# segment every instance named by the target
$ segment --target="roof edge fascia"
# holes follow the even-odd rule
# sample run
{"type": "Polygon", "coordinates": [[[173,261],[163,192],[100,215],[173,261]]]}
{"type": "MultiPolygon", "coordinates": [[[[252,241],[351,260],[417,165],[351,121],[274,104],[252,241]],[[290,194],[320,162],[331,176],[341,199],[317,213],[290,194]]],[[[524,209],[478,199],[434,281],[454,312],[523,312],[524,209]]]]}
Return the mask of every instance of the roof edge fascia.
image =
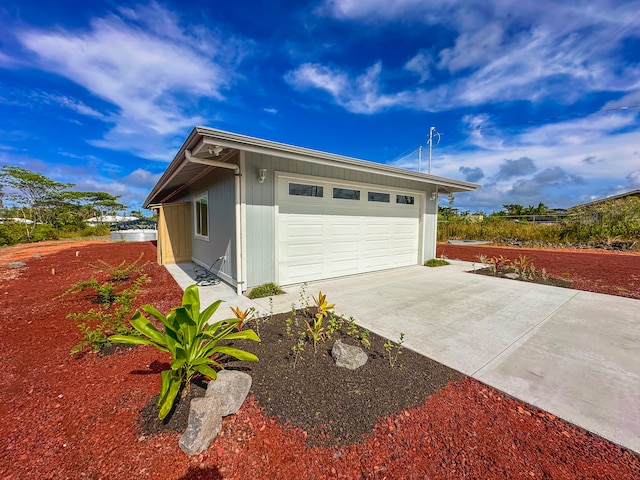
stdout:
{"type": "Polygon", "coordinates": [[[171,162],[143,203],[143,208],[149,208],[154,198],[170,180],[174,176],[188,163],[186,157],[186,150],[191,150],[201,141],[207,144],[219,145],[224,147],[304,161],[334,166],[418,181],[445,187],[451,187],[464,191],[473,191],[479,188],[479,184],[408,170],[383,164],[282,143],[234,133],[202,126],[195,126],[171,162]]]}
{"type": "Polygon", "coordinates": [[[203,137],[205,143],[220,145],[224,147],[240,149],[257,153],[263,153],[316,163],[323,163],[342,167],[346,166],[358,170],[387,175],[450,187],[458,188],[464,191],[473,191],[479,188],[479,184],[442,177],[403,169],[383,164],[306,148],[257,138],[200,126],[195,128],[203,137]]]}

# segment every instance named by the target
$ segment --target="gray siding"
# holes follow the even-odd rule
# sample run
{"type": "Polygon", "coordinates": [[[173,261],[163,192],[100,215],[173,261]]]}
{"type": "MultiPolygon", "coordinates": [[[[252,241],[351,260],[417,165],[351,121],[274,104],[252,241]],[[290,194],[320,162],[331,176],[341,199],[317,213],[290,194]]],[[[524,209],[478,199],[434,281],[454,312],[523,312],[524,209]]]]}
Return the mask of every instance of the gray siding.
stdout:
{"type": "Polygon", "coordinates": [[[435,230],[437,203],[428,199],[436,187],[419,182],[337,167],[292,160],[269,155],[247,152],[245,158],[244,180],[246,192],[246,206],[247,288],[271,281],[276,279],[275,242],[275,189],[274,180],[276,171],[316,176],[356,182],[374,184],[425,192],[424,245],[424,257],[428,259],[435,255],[435,230]],[[267,178],[262,185],[257,182],[259,168],[268,168],[267,178]]]}
{"type": "MultiPolygon", "coordinates": [[[[207,241],[195,236],[195,229],[193,221],[191,226],[192,248],[192,258],[199,263],[210,266],[221,256],[227,256],[219,271],[220,263],[216,264],[215,272],[220,274],[224,280],[235,282],[236,278],[235,208],[235,176],[233,170],[217,168],[210,175],[191,186],[188,193],[182,200],[191,202],[194,209],[193,203],[195,196],[207,191],[209,204],[208,212],[209,228],[209,237],[207,241]]],[[[195,210],[192,211],[192,218],[195,218],[195,210]]]]}

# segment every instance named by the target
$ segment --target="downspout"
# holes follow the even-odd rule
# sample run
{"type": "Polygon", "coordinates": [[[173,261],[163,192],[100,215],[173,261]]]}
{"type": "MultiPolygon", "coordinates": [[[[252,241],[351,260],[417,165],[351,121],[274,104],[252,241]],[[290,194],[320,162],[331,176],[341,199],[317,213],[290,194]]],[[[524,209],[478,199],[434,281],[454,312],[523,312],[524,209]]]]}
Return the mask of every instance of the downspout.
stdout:
{"type": "Polygon", "coordinates": [[[438,233],[437,235],[438,228],[439,214],[439,185],[436,184],[435,193],[435,209],[434,226],[435,226],[433,234],[433,256],[430,258],[436,258],[437,242],[438,233]]]}
{"type": "Polygon", "coordinates": [[[235,196],[235,237],[236,259],[236,290],[238,295],[242,295],[242,287],[243,283],[242,276],[242,252],[241,227],[240,188],[240,180],[241,174],[239,165],[208,159],[202,159],[193,156],[191,150],[185,150],[185,156],[188,162],[218,167],[235,170],[235,186],[234,190],[235,196]]]}

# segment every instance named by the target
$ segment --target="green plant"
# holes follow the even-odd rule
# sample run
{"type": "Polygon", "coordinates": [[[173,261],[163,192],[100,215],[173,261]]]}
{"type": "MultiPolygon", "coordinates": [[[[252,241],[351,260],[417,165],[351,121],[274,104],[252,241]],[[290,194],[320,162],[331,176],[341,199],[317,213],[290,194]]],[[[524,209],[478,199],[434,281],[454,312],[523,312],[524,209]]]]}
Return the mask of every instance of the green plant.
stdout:
{"type": "Polygon", "coordinates": [[[285,320],[285,324],[286,332],[288,336],[292,336],[293,335],[293,331],[292,329],[294,320],[290,317],[289,317],[285,320]]]}
{"type": "Polygon", "coordinates": [[[371,333],[368,329],[364,329],[360,331],[359,335],[359,339],[362,345],[366,348],[370,348],[371,347],[370,338],[369,340],[370,334],[371,333]]]}
{"type": "Polygon", "coordinates": [[[162,331],[153,325],[140,311],[136,312],[129,322],[145,338],[128,335],[114,335],[109,337],[110,341],[118,343],[152,345],[161,351],[170,353],[172,357],[170,368],[161,372],[161,384],[159,402],[159,418],[164,419],[171,410],[178,392],[184,387],[183,396],[188,393],[191,379],[195,374],[201,374],[215,380],[217,376],[215,368],[221,368],[220,357],[225,355],[244,361],[258,361],[257,355],[225,345],[219,345],[223,341],[243,339],[257,341],[261,341],[253,330],[234,331],[240,319],[231,319],[223,320],[207,325],[207,323],[222,301],[216,301],[201,312],[198,287],[192,284],[183,292],[182,305],[172,309],[166,316],[151,305],[144,305],[141,309],[162,324],[162,331]]]}
{"type": "Polygon", "coordinates": [[[323,325],[323,317],[315,317],[312,321],[307,323],[307,331],[309,336],[312,340],[314,345],[314,352],[317,352],[317,344],[326,337],[325,334],[325,329],[323,325]]]}
{"type": "Polygon", "coordinates": [[[90,264],[91,267],[99,271],[107,273],[111,276],[111,280],[115,282],[123,282],[129,279],[131,275],[140,273],[149,262],[148,261],[141,265],[138,264],[142,259],[144,255],[143,251],[137,259],[129,264],[124,259],[119,265],[112,265],[103,260],[98,260],[98,263],[94,265],[90,264]]]}
{"type": "Polygon", "coordinates": [[[265,283],[261,285],[257,286],[252,289],[248,295],[252,299],[263,298],[265,297],[283,294],[285,292],[275,283],[269,282],[271,283],[265,283]]]}
{"type": "Polygon", "coordinates": [[[294,371],[298,360],[298,359],[300,355],[304,350],[305,346],[305,334],[303,331],[298,338],[296,344],[294,344],[291,348],[294,354],[293,370],[294,368],[294,371]]]}
{"type": "Polygon", "coordinates": [[[328,317],[328,320],[325,335],[327,339],[331,339],[334,333],[340,330],[343,324],[343,317],[330,313],[328,317]]]}
{"type": "Polygon", "coordinates": [[[532,261],[523,255],[519,255],[517,259],[512,262],[512,267],[519,276],[520,278],[529,279],[533,278],[536,270],[535,266],[532,261]]]}
{"type": "Polygon", "coordinates": [[[108,336],[116,334],[124,334],[137,335],[136,331],[131,329],[126,323],[134,308],[133,305],[141,289],[141,285],[146,279],[147,275],[142,275],[128,287],[114,294],[112,302],[116,306],[110,312],[111,304],[101,310],[91,309],[87,312],[70,313],[66,317],[78,320],[76,325],[83,335],[82,340],[71,348],[70,354],[75,355],[90,345],[95,352],[100,350],[109,343],[108,336]]]}
{"type": "Polygon", "coordinates": [[[356,324],[355,320],[351,315],[347,321],[346,332],[348,336],[357,337],[359,333],[359,330],[356,324]]]}
{"type": "Polygon", "coordinates": [[[387,352],[390,366],[394,368],[399,356],[402,352],[404,348],[403,346],[404,338],[404,334],[402,331],[397,342],[389,340],[384,344],[385,351],[387,352]]]}
{"type": "Polygon", "coordinates": [[[428,267],[437,267],[442,266],[449,265],[449,262],[443,259],[439,258],[434,258],[426,261],[424,265],[428,267]]]}
{"type": "Polygon", "coordinates": [[[307,293],[307,284],[306,282],[301,285],[299,294],[300,304],[300,308],[308,308],[309,306],[309,299],[307,293]]]}
{"type": "Polygon", "coordinates": [[[95,301],[102,304],[104,309],[108,309],[117,297],[116,287],[109,283],[100,283],[96,278],[92,278],[89,280],[80,281],[74,284],[66,291],[57,298],[59,298],[66,295],[83,291],[89,288],[93,289],[96,293],[95,301]]]}

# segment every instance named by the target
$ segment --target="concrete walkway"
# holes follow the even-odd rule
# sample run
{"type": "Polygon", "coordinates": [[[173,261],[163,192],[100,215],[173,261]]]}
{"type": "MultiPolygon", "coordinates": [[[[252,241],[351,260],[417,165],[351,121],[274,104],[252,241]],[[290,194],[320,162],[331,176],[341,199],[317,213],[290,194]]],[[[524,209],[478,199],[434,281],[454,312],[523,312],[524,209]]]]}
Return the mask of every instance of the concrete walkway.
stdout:
{"type": "MultiPolygon", "coordinates": [[[[405,335],[405,346],[513,396],[630,449],[640,453],[640,301],[624,298],[533,284],[465,273],[472,268],[472,263],[452,261],[450,266],[434,268],[416,266],[289,287],[285,295],[253,301],[237,295],[225,284],[201,289],[202,304],[222,298],[231,306],[254,307],[261,313],[277,313],[303,306],[304,300],[322,291],[340,314],[354,317],[359,325],[395,341],[402,331],[405,335]]],[[[188,266],[167,266],[183,288],[189,284],[188,266]]],[[[227,307],[220,307],[221,319],[230,316],[227,307]]]]}

